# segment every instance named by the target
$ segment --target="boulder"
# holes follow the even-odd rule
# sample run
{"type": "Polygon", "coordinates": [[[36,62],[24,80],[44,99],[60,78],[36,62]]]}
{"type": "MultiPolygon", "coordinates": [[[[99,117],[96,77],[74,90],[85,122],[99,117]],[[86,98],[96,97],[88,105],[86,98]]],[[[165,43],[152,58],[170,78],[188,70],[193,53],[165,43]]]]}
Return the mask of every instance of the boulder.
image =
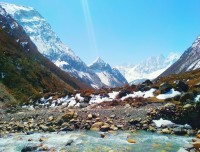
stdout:
{"type": "Polygon", "coordinates": [[[48,117],[49,122],[50,121],[53,121],[54,117],[52,116],[48,117]]]}
{"type": "Polygon", "coordinates": [[[144,84],[148,86],[153,84],[151,80],[150,82],[149,78],[148,80],[146,80],[141,84],[144,84]]]}
{"type": "Polygon", "coordinates": [[[177,81],[175,82],[176,86],[176,90],[182,92],[187,92],[189,88],[189,87],[185,82],[181,81],[177,81]]]}
{"type": "Polygon", "coordinates": [[[172,89],[172,85],[170,85],[170,84],[166,82],[167,83],[162,83],[159,88],[159,89],[162,95],[163,94],[164,94],[168,92],[172,89]]]}
{"type": "Polygon", "coordinates": [[[188,99],[194,101],[194,94],[191,92],[186,92],[188,93],[183,93],[180,98],[180,102],[183,103],[188,101],[188,99]]]}
{"type": "Polygon", "coordinates": [[[70,139],[66,142],[65,146],[69,146],[75,141],[72,139],[70,139]]]}
{"type": "Polygon", "coordinates": [[[194,108],[191,104],[187,104],[183,106],[184,111],[185,110],[189,110],[194,108]]]}
{"type": "Polygon", "coordinates": [[[200,134],[197,134],[197,138],[200,139],[200,134]]]}
{"type": "Polygon", "coordinates": [[[119,91],[119,93],[116,97],[116,99],[119,99],[127,95],[128,94],[132,93],[131,92],[125,89],[121,89],[123,90],[119,91]]]}
{"type": "Polygon", "coordinates": [[[129,138],[126,140],[130,143],[136,143],[136,140],[129,138]]]}
{"type": "Polygon", "coordinates": [[[93,115],[92,114],[88,114],[88,119],[92,119],[93,117],[93,115]]]}
{"type": "Polygon", "coordinates": [[[104,132],[108,131],[110,129],[110,125],[106,123],[102,126],[101,126],[100,130],[104,132]]]}
{"type": "Polygon", "coordinates": [[[63,120],[65,121],[69,121],[74,117],[75,113],[75,111],[73,110],[69,110],[69,111],[65,113],[62,117],[63,120]]]}
{"type": "Polygon", "coordinates": [[[41,142],[43,142],[47,139],[43,138],[40,138],[39,141],[41,142]]]}
{"type": "Polygon", "coordinates": [[[172,98],[176,101],[179,101],[181,96],[182,95],[177,95],[174,97],[172,98]]]}
{"type": "Polygon", "coordinates": [[[87,108],[85,107],[89,106],[89,104],[84,102],[83,102],[79,104],[79,107],[82,108],[87,108]]]}
{"type": "Polygon", "coordinates": [[[200,146],[200,142],[194,142],[193,145],[194,148],[199,150],[200,146]]]}
{"type": "Polygon", "coordinates": [[[169,109],[173,109],[177,106],[173,103],[168,103],[164,105],[164,107],[169,109]]]}
{"type": "Polygon", "coordinates": [[[43,131],[47,131],[48,129],[48,127],[44,125],[40,125],[40,127],[43,131]]]}
{"type": "Polygon", "coordinates": [[[170,134],[172,132],[167,128],[163,129],[162,128],[162,133],[165,134],[170,134]]]}
{"type": "Polygon", "coordinates": [[[184,128],[179,127],[175,128],[174,127],[173,131],[175,135],[184,135],[188,133],[183,129],[184,128]]]}
{"type": "Polygon", "coordinates": [[[24,147],[21,151],[22,152],[27,152],[36,151],[37,150],[37,146],[28,146],[24,147]]]}

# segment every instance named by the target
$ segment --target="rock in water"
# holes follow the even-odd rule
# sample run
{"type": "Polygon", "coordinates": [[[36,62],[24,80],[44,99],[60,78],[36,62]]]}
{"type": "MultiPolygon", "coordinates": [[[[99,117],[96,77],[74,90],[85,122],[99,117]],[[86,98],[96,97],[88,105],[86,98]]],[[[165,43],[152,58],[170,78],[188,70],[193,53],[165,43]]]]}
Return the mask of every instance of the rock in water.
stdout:
{"type": "Polygon", "coordinates": [[[37,150],[37,147],[35,146],[28,146],[24,147],[21,151],[22,152],[29,152],[37,150]]]}
{"type": "Polygon", "coordinates": [[[70,146],[74,141],[75,140],[71,139],[70,140],[69,139],[65,145],[66,146],[70,146]]]}
{"type": "Polygon", "coordinates": [[[126,140],[130,143],[135,143],[137,142],[133,139],[129,138],[126,140]]]}

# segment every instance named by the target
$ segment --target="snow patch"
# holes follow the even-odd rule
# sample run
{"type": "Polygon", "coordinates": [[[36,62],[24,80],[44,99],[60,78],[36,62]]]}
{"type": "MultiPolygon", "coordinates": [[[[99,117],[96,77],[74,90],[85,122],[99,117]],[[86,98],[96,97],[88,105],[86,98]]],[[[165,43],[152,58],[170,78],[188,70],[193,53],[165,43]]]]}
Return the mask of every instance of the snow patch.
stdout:
{"type": "Polygon", "coordinates": [[[159,99],[163,99],[172,98],[176,96],[176,95],[180,95],[181,93],[178,91],[173,90],[175,89],[171,89],[170,91],[164,94],[160,94],[155,98],[159,99]]]}
{"type": "Polygon", "coordinates": [[[154,94],[152,93],[154,93],[156,89],[152,89],[154,88],[151,89],[148,91],[141,92],[141,91],[134,92],[133,94],[129,94],[124,97],[121,98],[121,100],[124,100],[131,97],[132,98],[141,97],[145,98],[154,97],[154,94]]]}
{"type": "Polygon", "coordinates": [[[164,126],[173,125],[174,123],[168,120],[165,120],[161,118],[158,120],[153,120],[154,124],[155,122],[156,127],[160,127],[159,128],[163,125],[164,126]]]}

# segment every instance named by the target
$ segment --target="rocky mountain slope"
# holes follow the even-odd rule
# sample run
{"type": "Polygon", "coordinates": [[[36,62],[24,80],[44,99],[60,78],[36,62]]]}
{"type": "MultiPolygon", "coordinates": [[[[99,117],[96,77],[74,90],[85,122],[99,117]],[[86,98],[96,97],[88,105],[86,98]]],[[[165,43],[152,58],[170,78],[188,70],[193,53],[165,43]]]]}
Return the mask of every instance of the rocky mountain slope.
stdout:
{"type": "Polygon", "coordinates": [[[118,69],[114,68],[112,68],[109,64],[104,62],[101,58],[97,58],[90,66],[89,64],[89,68],[95,72],[99,77],[101,81],[105,84],[110,87],[117,87],[122,86],[126,84],[127,84],[127,82],[123,75],[120,73],[118,69]]]}
{"type": "MultiPolygon", "coordinates": [[[[2,92],[7,92],[11,94],[19,101],[26,101],[31,99],[35,99],[49,92],[54,93],[58,92],[62,93],[72,92],[76,89],[84,88],[88,86],[78,81],[62,70],[38,52],[37,48],[34,44],[30,39],[21,26],[0,6],[0,68],[0,81],[1,85],[5,88],[2,92]],[[7,91],[4,90],[7,89],[7,91]]],[[[1,100],[4,101],[4,98],[1,100]]]]}
{"type": "Polygon", "coordinates": [[[197,37],[197,38],[192,45],[192,46],[187,49],[182,55],[177,62],[176,62],[160,75],[161,76],[167,76],[171,74],[176,74],[188,71],[190,71],[200,68],[200,36],[197,37]]]}
{"type": "Polygon", "coordinates": [[[85,82],[90,85],[96,87],[100,87],[104,85],[100,80],[98,76],[91,70],[90,70],[84,62],[77,56],[74,53],[69,47],[64,44],[54,32],[48,22],[34,9],[30,7],[18,6],[13,4],[1,3],[0,4],[6,11],[8,13],[23,27],[25,31],[30,37],[37,47],[40,53],[41,53],[48,58],[59,67],[64,70],[68,72],[73,76],[83,82],[85,82]]]}
{"type": "Polygon", "coordinates": [[[179,53],[171,53],[166,57],[165,57],[162,55],[152,57],[148,58],[140,63],[136,65],[124,66],[118,66],[116,67],[125,77],[129,83],[131,83],[135,84],[140,83],[143,81],[147,79],[151,79],[150,80],[154,79],[158,76],[177,60],[180,56],[179,53]]]}

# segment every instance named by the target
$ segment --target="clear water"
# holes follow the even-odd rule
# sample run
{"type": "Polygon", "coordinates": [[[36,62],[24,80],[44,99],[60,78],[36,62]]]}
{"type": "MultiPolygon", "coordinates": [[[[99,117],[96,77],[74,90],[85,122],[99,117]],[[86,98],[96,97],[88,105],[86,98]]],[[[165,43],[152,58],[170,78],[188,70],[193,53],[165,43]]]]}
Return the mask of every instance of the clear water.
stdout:
{"type": "Polygon", "coordinates": [[[141,131],[136,133],[124,132],[118,132],[111,134],[107,134],[105,138],[100,138],[100,133],[96,132],[89,131],[85,132],[78,132],[58,133],[60,134],[54,133],[37,133],[30,135],[24,135],[20,134],[16,135],[11,135],[5,138],[0,138],[0,152],[20,152],[23,147],[28,146],[40,145],[39,139],[44,138],[46,139],[43,143],[44,146],[48,146],[49,148],[53,148],[57,151],[78,152],[175,152],[179,150],[179,148],[183,146],[191,141],[192,137],[186,137],[170,135],[161,135],[153,133],[141,131]],[[127,142],[127,136],[129,136],[137,141],[137,144],[132,144],[127,142]],[[69,139],[73,139],[74,143],[70,146],[65,146],[65,145],[69,139]],[[28,139],[33,139],[30,143],[28,139]]]}

